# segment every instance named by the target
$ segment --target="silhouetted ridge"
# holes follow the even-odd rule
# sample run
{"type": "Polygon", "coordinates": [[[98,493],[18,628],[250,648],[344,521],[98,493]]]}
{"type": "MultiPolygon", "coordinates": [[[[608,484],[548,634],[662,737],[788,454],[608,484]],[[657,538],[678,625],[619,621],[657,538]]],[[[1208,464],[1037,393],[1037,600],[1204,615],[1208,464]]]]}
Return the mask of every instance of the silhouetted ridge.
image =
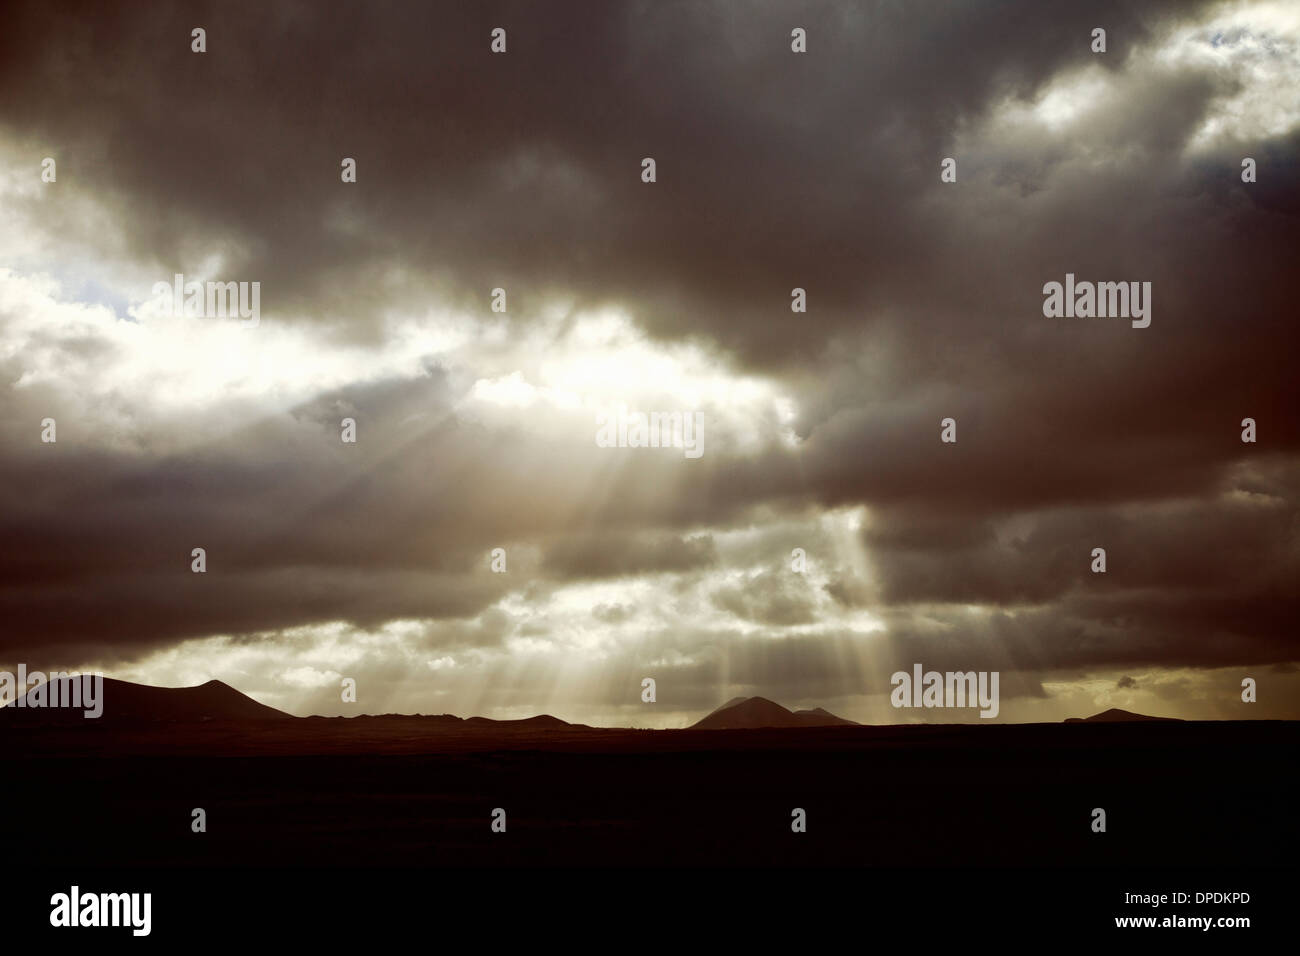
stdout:
{"type": "MultiPolygon", "coordinates": [[[[83,699],[81,707],[30,707],[36,688],[30,688],[21,699],[25,706],[20,707],[17,701],[0,709],[0,724],[59,724],[72,722],[90,724],[129,722],[263,721],[294,720],[291,715],[262,704],[216,679],[194,687],[166,688],[104,678],[102,689],[102,715],[97,718],[85,718],[85,711],[90,709],[83,699]]],[[[44,685],[44,699],[50,701],[53,686],[57,685],[60,700],[69,700],[71,679],[61,679],[44,685]]]]}
{"type": "Polygon", "coordinates": [[[693,725],[691,729],[744,729],[854,725],[855,722],[838,717],[820,708],[793,712],[770,700],[761,697],[735,698],[693,725]]]}
{"type": "Polygon", "coordinates": [[[1118,708],[1112,708],[1105,711],[1086,718],[1067,718],[1064,723],[1095,723],[1141,721],[1177,721],[1178,718],[1157,717],[1129,712],[1118,708]]]}
{"type": "Polygon", "coordinates": [[[467,718],[464,723],[474,726],[488,726],[506,729],[536,729],[559,728],[574,726],[565,721],[547,714],[543,714],[527,718],[500,720],[478,716],[467,718]]]}

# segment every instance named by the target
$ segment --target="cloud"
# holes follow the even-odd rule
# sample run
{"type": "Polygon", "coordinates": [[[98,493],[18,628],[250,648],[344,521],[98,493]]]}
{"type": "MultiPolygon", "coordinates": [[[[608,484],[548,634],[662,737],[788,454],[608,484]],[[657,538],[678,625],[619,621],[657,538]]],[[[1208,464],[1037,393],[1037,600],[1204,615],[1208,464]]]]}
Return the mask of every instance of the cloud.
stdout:
{"type": "Polygon", "coordinates": [[[1099,699],[1084,676],[1160,667],[1184,677],[1117,689],[1191,694],[1204,685],[1186,671],[1294,663],[1300,434],[1294,407],[1293,263],[1300,248],[1300,23],[1290,6],[1273,2],[894,7],[836,3],[661,6],[619,2],[382,7],[274,2],[255,7],[12,4],[0,43],[0,214],[15,227],[0,238],[0,534],[0,656],[194,674],[169,656],[186,647],[217,669],[233,648],[259,647],[242,676],[269,695],[303,693],[350,663],[337,632],[376,641],[364,664],[391,704],[454,691],[469,706],[491,681],[501,713],[557,702],[614,714],[652,661],[672,675],[659,692],[681,710],[714,705],[736,688],[811,701],[878,695],[881,675],[912,665],[1006,670],[1026,708],[1046,707],[1045,684],[1068,685],[1071,704],[1099,699]],[[702,413],[704,457],[595,446],[595,413],[621,403],[633,409],[702,413]],[[1042,317],[1042,285],[1065,277],[1152,282],[1152,324],[1042,317]],[[150,288],[172,276],[261,282],[261,325],[158,315],[150,288]],[[490,54],[488,31],[506,27],[510,52],[490,54]],[[789,52],[792,26],[808,30],[809,53],[789,52]],[[188,50],[194,24],[208,29],[208,53],[188,50]],[[1105,24],[1108,52],[1090,53],[1090,30],[1105,24]],[[191,548],[207,548],[209,571],[190,573],[191,548]],[[58,159],[57,183],[39,182],[42,157],[58,159]],[[657,159],[658,182],[640,182],[642,157],[657,159]],[[357,159],[358,182],[339,181],[342,158],[357,159]],[[939,181],[942,158],[957,159],[957,183],[939,181]],[[339,441],[343,417],[357,421],[357,444],[339,441]],[[58,443],[39,441],[44,418],[57,419],[58,443]],[[1092,548],[1107,549],[1107,573],[1090,571],[1092,548]],[[1257,160],[1258,182],[1241,182],[1242,157],[1257,160]],[[1257,420],[1259,442],[1239,440],[1244,417],[1257,420]],[[492,289],[507,290],[508,312],[490,311],[492,289]],[[807,290],[808,312],[790,311],[793,288],[807,290]],[[946,417],[957,420],[957,443],[938,440],[946,417]],[[497,546],[509,555],[504,575],[487,563],[497,546]],[[805,550],[808,573],[791,570],[792,549],[805,550]]]}

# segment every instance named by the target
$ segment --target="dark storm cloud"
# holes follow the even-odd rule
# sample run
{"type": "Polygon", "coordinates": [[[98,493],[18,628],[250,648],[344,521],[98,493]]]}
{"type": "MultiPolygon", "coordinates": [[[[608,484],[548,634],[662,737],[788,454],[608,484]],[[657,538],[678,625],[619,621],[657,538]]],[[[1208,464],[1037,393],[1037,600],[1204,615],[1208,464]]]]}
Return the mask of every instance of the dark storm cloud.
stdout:
{"type": "Polygon", "coordinates": [[[1283,584],[1300,573],[1300,557],[1295,546],[1296,508],[1276,502],[1264,502],[1241,496],[1222,501],[1169,503],[1161,507],[1127,511],[1081,508],[1038,515],[1019,515],[987,530],[982,538],[959,544],[925,538],[882,540],[869,529],[862,536],[878,566],[884,599],[891,604],[923,601],[978,602],[991,599],[1001,603],[1048,601],[1074,588],[1102,592],[1120,589],[1184,589],[1195,592],[1247,589],[1283,584]],[[1094,547],[1107,551],[1106,573],[1092,572],[1094,547]]]}
{"type": "MultiPolygon", "coordinates": [[[[522,307],[549,289],[584,301],[626,301],[662,334],[710,333],[741,354],[766,361],[791,353],[817,356],[821,338],[902,300],[914,321],[935,309],[970,311],[971,283],[991,262],[977,247],[947,254],[977,238],[969,218],[923,207],[934,195],[938,164],[960,124],[1008,94],[1029,94],[1063,67],[1085,63],[1092,24],[1106,22],[1113,40],[1104,65],[1113,70],[1172,13],[1191,14],[1187,4],[1021,5],[1000,12],[979,4],[752,6],[591,2],[556,4],[311,5],[21,7],[11,12],[2,47],[5,124],[64,157],[64,182],[93,192],[131,222],[127,240],[164,275],[194,267],[205,243],[223,246],[230,274],[259,276],[282,313],[346,319],[350,335],[373,331],[356,318],[390,301],[438,292],[479,309],[495,284],[519,289],[522,307]],[[810,288],[814,307],[795,324],[787,311],[790,287],[810,288]],[[810,31],[811,54],[791,56],[788,32],[796,23],[810,31]],[[507,56],[488,52],[488,31],[499,24],[511,33],[507,56]],[[344,155],[358,159],[360,182],[344,190],[337,177],[344,155]],[[656,157],[661,180],[650,189],[639,182],[640,159],[656,157]],[[191,53],[188,32],[198,23],[208,30],[208,53],[191,53]],[[396,266],[415,274],[385,282],[396,266]]],[[[1158,165],[1210,93],[1196,86],[1181,111],[1152,94],[1169,135],[1155,138],[1147,121],[1134,128],[1156,141],[1141,161],[1158,165]]],[[[994,305],[1035,304],[1038,283],[994,293],[994,305]]],[[[1062,234],[1072,254],[1093,249],[1096,223],[1062,234]]],[[[1060,222],[1028,222],[1041,238],[1060,222]]],[[[1098,197],[1081,188],[1075,201],[1085,209],[1098,197]]]]}
{"type": "MultiPolygon", "coordinates": [[[[836,565],[823,542],[783,531],[731,552],[736,562],[785,567],[796,545],[825,565],[839,606],[881,610],[893,666],[1044,668],[1133,663],[1203,666],[1293,658],[1297,559],[1294,262],[1300,247],[1300,143],[1295,134],[1186,151],[1218,98],[1240,90],[1227,72],[1184,66],[1157,70],[1140,51],[1207,4],[561,4],[9,5],[0,41],[0,132],[32,157],[58,156],[60,189],[25,211],[62,242],[108,247],[159,278],[195,270],[214,249],[226,255],[222,277],[262,281],[267,321],[308,323],[320,338],[383,343],[385,314],[440,305],[487,317],[488,289],[505,286],[521,333],[551,296],[573,308],[616,303],[658,338],[702,342],[741,372],[769,374],[794,400],[800,444],[741,455],[714,444],[699,462],[596,458],[585,430],[561,451],[525,424],[507,434],[458,415],[448,370],[327,390],[290,410],[244,420],[219,403],[192,416],[193,443],[78,451],[78,424],[54,392],[19,388],[25,356],[1,357],[6,479],[0,502],[5,650],[109,647],[125,656],[183,638],[344,618],[366,626],[396,617],[471,618],[521,582],[487,572],[487,549],[510,544],[513,573],[536,575],[541,591],[569,580],[664,572],[696,581],[726,563],[703,528],[800,519],[825,506],[868,506],[861,542],[875,570],[870,581],[836,565]],[[1142,279],[1154,283],[1153,323],[1043,319],[1041,286],[1070,272],[1089,279],[1142,279]],[[998,119],[1007,100],[1031,101],[1054,79],[1091,65],[1118,79],[1120,95],[1067,134],[998,119]],[[123,243],[75,217],[75,197],[103,204],[123,243]],[[66,444],[33,450],[30,423],[56,412],[66,444]],[[343,414],[363,421],[362,455],[346,458],[335,432],[343,414]],[[188,548],[204,545],[212,565],[200,592],[188,574],[188,548]],[[1240,156],[1259,159],[1260,183],[1240,184],[1240,156]],[[509,54],[489,54],[488,31],[509,30],[509,54]],[[809,54],[789,54],[791,27],[808,29],[809,54]],[[958,158],[958,184],[939,183],[939,159],[958,158]],[[1240,443],[1240,419],[1260,421],[1260,444],[1240,443]],[[938,442],[940,418],[958,419],[957,445],[938,442]],[[1088,33],[1105,25],[1110,51],[1091,55],[1088,33]],[[1108,574],[1087,571],[1094,546],[1108,548],[1108,574]],[[358,159],[358,184],[338,182],[342,157],[358,159]],[[641,157],[657,158],[659,182],[639,182],[641,157]],[[206,27],[209,53],[190,53],[189,31],[206,27]],[[792,287],[808,289],[809,313],[789,311],[792,287]],[[979,617],[943,605],[992,605],[979,617]]],[[[839,672],[833,646],[788,640],[732,657],[742,676],[812,693],[839,672]]],[[[714,592],[713,606],[768,627],[809,622],[812,599],[778,570],[714,592]]],[[[68,361],[111,360],[104,341],[62,339],[68,361]]],[[[701,689],[724,674],[717,656],[699,664],[701,689]]]]}

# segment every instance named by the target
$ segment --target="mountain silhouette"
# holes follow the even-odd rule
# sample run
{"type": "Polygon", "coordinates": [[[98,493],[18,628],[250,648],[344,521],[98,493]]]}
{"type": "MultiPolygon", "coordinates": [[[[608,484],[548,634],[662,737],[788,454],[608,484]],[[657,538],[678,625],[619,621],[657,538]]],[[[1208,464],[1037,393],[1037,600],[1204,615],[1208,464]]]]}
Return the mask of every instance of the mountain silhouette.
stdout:
{"type": "Polygon", "coordinates": [[[464,719],[464,723],[470,726],[503,729],[535,730],[556,729],[580,725],[573,725],[563,720],[547,714],[543,714],[527,718],[515,719],[496,719],[477,716],[464,719]]]}
{"type": "Polygon", "coordinates": [[[1133,713],[1117,708],[1112,708],[1103,712],[1084,718],[1066,718],[1064,723],[1096,723],[1142,721],[1177,721],[1177,718],[1157,717],[1133,713]]]}
{"type": "MultiPolygon", "coordinates": [[[[194,687],[170,688],[145,685],[103,677],[101,717],[91,719],[84,716],[89,707],[58,707],[18,706],[18,700],[0,709],[0,725],[66,724],[137,723],[153,722],[157,723],[207,721],[277,721],[298,719],[291,715],[262,704],[216,679],[194,687]]],[[[66,701],[71,680],[60,679],[45,686],[46,701],[50,699],[53,685],[58,685],[59,698],[66,701]]],[[[25,705],[30,703],[33,687],[21,700],[25,705]]]]}
{"type": "Polygon", "coordinates": [[[850,726],[856,723],[839,717],[819,708],[808,710],[792,711],[770,700],[760,697],[739,697],[727,702],[693,725],[689,729],[749,729],[764,728],[850,726]]]}

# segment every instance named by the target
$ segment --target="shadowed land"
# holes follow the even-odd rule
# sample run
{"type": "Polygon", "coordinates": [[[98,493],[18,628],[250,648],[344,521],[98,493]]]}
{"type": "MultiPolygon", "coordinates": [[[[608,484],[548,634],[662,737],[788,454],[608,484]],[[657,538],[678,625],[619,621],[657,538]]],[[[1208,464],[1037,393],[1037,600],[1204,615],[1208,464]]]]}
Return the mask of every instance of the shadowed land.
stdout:
{"type": "MultiPolygon", "coordinates": [[[[1031,866],[1126,865],[1196,866],[1282,865],[1293,859],[1297,846],[1295,754],[1300,735],[1297,722],[1114,721],[1013,725],[802,726],[755,729],[624,730],[569,725],[550,717],[506,722],[445,716],[277,717],[260,714],[245,719],[88,721],[24,727],[0,714],[0,735],[7,771],[3,797],[6,845],[32,865],[446,866],[661,865],[1031,866]],[[208,833],[190,832],[192,808],[207,811],[208,833]],[[806,809],[808,832],[791,833],[791,810],[806,809]],[[1091,832],[1092,808],[1106,809],[1108,832],[1091,832]],[[490,832],[495,807],[507,810],[507,833],[490,832]]],[[[211,701],[230,702],[229,694],[208,690],[211,701]]]]}

